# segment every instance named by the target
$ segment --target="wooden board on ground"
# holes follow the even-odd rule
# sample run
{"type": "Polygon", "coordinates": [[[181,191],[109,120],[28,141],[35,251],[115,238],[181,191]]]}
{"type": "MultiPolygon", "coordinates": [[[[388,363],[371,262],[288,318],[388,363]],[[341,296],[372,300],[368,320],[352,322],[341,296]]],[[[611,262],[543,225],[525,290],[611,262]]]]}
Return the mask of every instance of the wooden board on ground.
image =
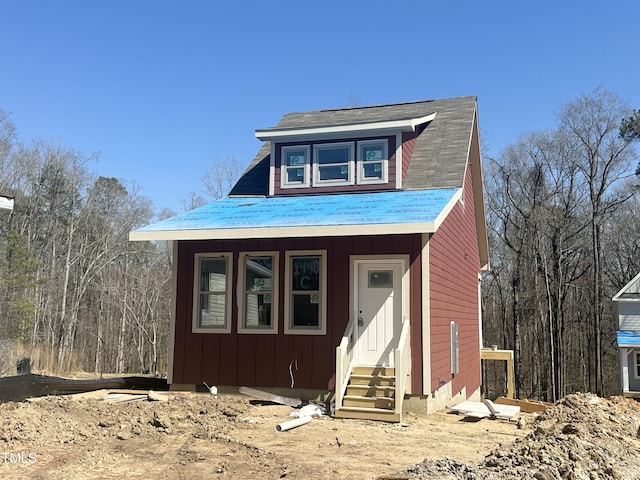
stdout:
{"type": "Polygon", "coordinates": [[[293,407],[297,407],[302,404],[302,400],[278,395],[263,391],[247,387],[240,387],[239,390],[240,393],[246,395],[251,396],[260,400],[268,401],[272,402],[293,407]]]}
{"type": "Polygon", "coordinates": [[[506,405],[519,406],[521,412],[528,413],[542,412],[548,407],[553,405],[552,403],[539,401],[535,400],[529,400],[525,399],[521,400],[516,399],[512,399],[504,397],[499,397],[495,400],[495,404],[506,405]]]}
{"type": "Polygon", "coordinates": [[[148,400],[148,396],[146,392],[142,392],[142,394],[135,394],[117,393],[109,392],[102,400],[107,403],[127,403],[137,401],[144,401],[148,400]]]}
{"type": "Polygon", "coordinates": [[[185,391],[157,391],[149,390],[148,394],[149,400],[160,401],[167,401],[171,398],[186,397],[190,396],[193,392],[185,391]]]}
{"type": "MultiPolygon", "coordinates": [[[[109,403],[125,403],[133,401],[167,401],[171,398],[190,396],[191,392],[176,391],[172,392],[168,391],[138,390],[128,389],[101,389],[99,390],[65,395],[65,397],[75,400],[90,399],[102,401],[109,403]]],[[[32,397],[25,399],[30,402],[35,402],[43,400],[48,397],[32,397]]]]}
{"type": "Polygon", "coordinates": [[[456,413],[463,414],[467,417],[477,419],[488,418],[492,418],[510,420],[514,419],[520,411],[519,406],[503,405],[499,405],[487,400],[482,402],[468,401],[464,401],[450,408],[451,411],[456,413]]]}

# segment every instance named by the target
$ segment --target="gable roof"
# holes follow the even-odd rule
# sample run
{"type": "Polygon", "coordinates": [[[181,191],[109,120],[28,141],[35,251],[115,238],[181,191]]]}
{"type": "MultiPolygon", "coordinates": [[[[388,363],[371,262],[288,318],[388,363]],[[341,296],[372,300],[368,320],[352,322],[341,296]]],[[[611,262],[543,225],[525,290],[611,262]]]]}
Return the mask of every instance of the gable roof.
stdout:
{"type": "Polygon", "coordinates": [[[640,301],[640,272],[628,283],[613,297],[612,301],[640,301]]]}
{"type": "MultiPolygon", "coordinates": [[[[451,188],[462,188],[476,114],[477,100],[475,96],[371,106],[289,113],[285,114],[276,126],[257,130],[256,136],[265,139],[275,139],[287,134],[298,134],[303,135],[307,132],[320,130],[343,132],[355,131],[367,127],[382,129],[387,125],[394,124],[397,130],[417,130],[418,134],[403,186],[403,190],[451,188]]],[[[268,195],[269,170],[271,145],[267,140],[231,191],[229,195],[268,195]]]]}

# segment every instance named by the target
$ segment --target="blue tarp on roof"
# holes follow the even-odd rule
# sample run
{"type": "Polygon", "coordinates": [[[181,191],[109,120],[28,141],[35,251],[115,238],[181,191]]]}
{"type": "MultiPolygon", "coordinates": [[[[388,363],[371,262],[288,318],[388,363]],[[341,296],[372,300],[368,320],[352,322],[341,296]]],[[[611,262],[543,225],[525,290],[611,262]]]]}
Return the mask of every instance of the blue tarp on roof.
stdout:
{"type": "Polygon", "coordinates": [[[222,230],[226,229],[346,226],[425,223],[434,222],[456,193],[458,188],[443,189],[303,196],[249,197],[229,197],[136,230],[132,233],[181,231],[194,230],[222,230]]]}
{"type": "Polygon", "coordinates": [[[632,331],[617,331],[617,343],[619,347],[630,346],[636,346],[640,347],[640,332],[632,331]]]}

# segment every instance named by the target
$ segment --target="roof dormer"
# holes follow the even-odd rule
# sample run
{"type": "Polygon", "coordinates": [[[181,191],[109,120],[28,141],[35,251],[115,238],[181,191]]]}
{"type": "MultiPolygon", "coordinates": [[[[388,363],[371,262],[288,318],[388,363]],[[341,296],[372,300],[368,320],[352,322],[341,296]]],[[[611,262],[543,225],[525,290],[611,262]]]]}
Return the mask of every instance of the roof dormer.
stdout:
{"type": "MultiPolygon", "coordinates": [[[[324,193],[351,191],[391,190],[402,188],[403,134],[415,132],[420,127],[435,119],[436,113],[398,118],[382,118],[373,120],[335,123],[335,117],[330,117],[334,122],[323,123],[325,110],[313,115],[298,116],[294,114],[286,115],[278,126],[256,130],[255,134],[258,139],[270,142],[270,168],[269,195],[324,193]]],[[[371,109],[354,108],[340,111],[350,113],[356,119],[370,113],[371,109]]]]}

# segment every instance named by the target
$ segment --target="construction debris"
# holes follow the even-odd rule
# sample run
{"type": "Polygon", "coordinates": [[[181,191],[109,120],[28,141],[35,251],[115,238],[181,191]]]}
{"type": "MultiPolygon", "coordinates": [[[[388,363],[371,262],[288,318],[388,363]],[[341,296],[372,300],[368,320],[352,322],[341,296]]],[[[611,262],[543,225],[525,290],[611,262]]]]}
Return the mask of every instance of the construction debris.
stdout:
{"type": "MultiPolygon", "coordinates": [[[[101,400],[107,403],[118,404],[139,401],[168,401],[170,397],[182,397],[191,395],[191,392],[181,391],[166,391],[140,390],[118,389],[102,389],[93,391],[66,395],[70,399],[75,400],[88,399],[101,400]]],[[[32,397],[25,400],[29,402],[38,402],[48,397],[32,397]]]]}
{"type": "Polygon", "coordinates": [[[168,390],[168,385],[166,379],[140,376],[132,376],[83,379],[72,379],[32,374],[23,375],[0,378],[0,402],[22,401],[30,397],[37,397],[51,395],[72,394],[95,391],[103,389],[111,389],[168,390]]]}
{"type": "Polygon", "coordinates": [[[280,432],[289,430],[311,422],[312,417],[308,416],[302,416],[288,421],[282,422],[276,425],[275,430],[276,432],[280,432]]]}
{"type": "Polygon", "coordinates": [[[470,401],[464,401],[450,408],[450,410],[455,413],[463,414],[467,417],[477,419],[488,418],[512,420],[520,413],[520,406],[494,404],[490,399],[486,399],[482,402],[470,401]]]}
{"type": "Polygon", "coordinates": [[[522,399],[513,399],[502,396],[496,399],[495,404],[506,405],[519,406],[521,412],[526,413],[536,413],[543,412],[549,407],[553,405],[552,403],[534,400],[522,399]]]}
{"type": "Polygon", "coordinates": [[[303,403],[301,399],[282,396],[259,390],[247,387],[239,387],[239,393],[250,396],[260,400],[267,401],[296,408],[302,405],[303,403]]]}

